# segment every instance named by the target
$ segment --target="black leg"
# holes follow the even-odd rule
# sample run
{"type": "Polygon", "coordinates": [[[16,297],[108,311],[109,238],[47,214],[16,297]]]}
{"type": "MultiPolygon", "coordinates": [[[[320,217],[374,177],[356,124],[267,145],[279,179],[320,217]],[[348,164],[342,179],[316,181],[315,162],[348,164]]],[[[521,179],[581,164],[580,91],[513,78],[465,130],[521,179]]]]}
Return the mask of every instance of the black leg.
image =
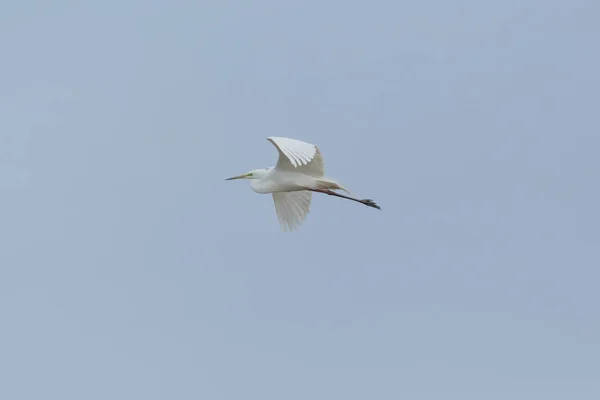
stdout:
{"type": "Polygon", "coordinates": [[[309,189],[312,191],[334,196],[358,202],[367,206],[375,208],[380,210],[381,209],[373,200],[369,199],[358,199],[343,195],[327,189],[309,189]]]}

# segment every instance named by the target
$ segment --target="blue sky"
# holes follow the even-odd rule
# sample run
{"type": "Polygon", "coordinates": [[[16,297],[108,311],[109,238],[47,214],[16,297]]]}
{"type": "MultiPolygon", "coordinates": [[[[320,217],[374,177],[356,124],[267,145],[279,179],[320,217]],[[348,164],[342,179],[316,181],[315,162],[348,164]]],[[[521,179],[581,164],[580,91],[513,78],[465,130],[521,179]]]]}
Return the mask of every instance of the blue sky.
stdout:
{"type": "Polygon", "coordinates": [[[592,1],[460,1],[388,2],[173,1],[37,2],[4,2],[0,7],[0,240],[3,245],[0,254],[0,397],[8,399],[402,399],[600,399],[599,182],[600,3],[592,1]],[[254,194],[246,182],[223,182],[223,178],[275,164],[277,155],[266,136],[287,136],[318,144],[324,155],[327,175],[345,184],[357,196],[375,199],[383,208],[381,212],[344,200],[315,195],[308,220],[293,234],[280,232],[271,196],[254,194]]]}

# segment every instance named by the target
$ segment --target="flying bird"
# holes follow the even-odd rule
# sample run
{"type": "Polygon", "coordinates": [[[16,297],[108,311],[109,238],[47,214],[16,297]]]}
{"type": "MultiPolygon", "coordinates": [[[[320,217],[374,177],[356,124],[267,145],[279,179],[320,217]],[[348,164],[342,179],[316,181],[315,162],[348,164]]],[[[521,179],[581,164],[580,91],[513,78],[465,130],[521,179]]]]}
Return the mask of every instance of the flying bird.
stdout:
{"type": "Polygon", "coordinates": [[[284,231],[291,231],[300,226],[307,216],[309,212],[313,192],[326,194],[354,201],[377,209],[381,209],[372,199],[359,199],[337,193],[333,190],[342,190],[350,195],[349,191],[339,183],[331,179],[324,177],[324,163],[322,155],[317,146],[295,139],[280,137],[268,137],[267,139],[277,148],[279,155],[278,161],[275,167],[253,170],[241,175],[232,177],[225,180],[250,179],[252,189],[259,194],[272,194],[278,219],[284,231]]]}

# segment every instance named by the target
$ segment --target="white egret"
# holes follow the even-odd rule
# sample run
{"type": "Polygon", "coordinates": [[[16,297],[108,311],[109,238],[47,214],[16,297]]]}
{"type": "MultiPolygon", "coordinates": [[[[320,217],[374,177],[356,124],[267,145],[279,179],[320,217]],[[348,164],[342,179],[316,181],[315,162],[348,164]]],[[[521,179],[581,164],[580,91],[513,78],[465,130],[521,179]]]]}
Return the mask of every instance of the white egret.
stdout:
{"type": "Polygon", "coordinates": [[[263,194],[272,193],[278,219],[284,231],[292,231],[304,221],[309,212],[313,191],[352,200],[373,208],[381,209],[372,199],[359,199],[347,196],[335,192],[332,190],[342,190],[349,194],[348,190],[336,181],[324,177],[324,164],[322,154],[317,146],[298,140],[281,137],[268,137],[267,139],[276,147],[279,153],[279,158],[276,166],[263,169],[253,170],[244,174],[226,179],[226,180],[245,179],[250,179],[252,188],[256,193],[263,194]]]}

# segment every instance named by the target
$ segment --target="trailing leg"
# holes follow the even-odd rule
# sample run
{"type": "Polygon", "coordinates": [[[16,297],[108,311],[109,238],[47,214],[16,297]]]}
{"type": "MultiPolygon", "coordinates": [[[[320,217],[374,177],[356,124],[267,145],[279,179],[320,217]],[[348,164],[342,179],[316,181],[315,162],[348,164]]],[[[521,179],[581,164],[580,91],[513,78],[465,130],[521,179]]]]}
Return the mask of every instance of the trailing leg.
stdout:
{"type": "Polygon", "coordinates": [[[343,195],[327,189],[308,189],[314,192],[324,193],[325,194],[342,198],[358,202],[367,206],[375,208],[380,210],[381,209],[373,200],[369,199],[359,199],[343,195]]]}

